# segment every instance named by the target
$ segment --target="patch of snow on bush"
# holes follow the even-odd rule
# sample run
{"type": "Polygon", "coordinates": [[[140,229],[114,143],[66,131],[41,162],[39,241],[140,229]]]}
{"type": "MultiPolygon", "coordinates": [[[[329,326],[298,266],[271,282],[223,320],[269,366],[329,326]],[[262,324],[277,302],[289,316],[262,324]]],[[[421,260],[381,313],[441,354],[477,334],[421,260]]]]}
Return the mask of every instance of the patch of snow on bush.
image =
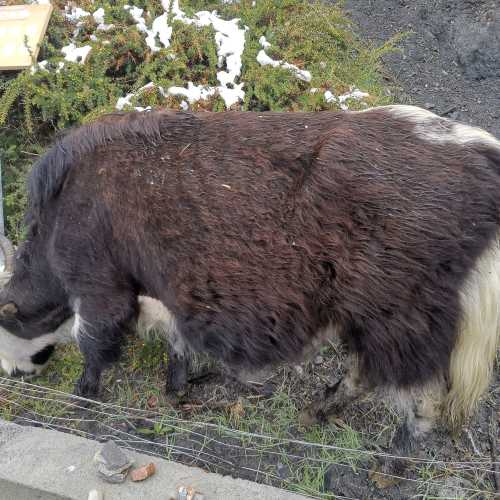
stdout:
{"type": "Polygon", "coordinates": [[[187,88],[176,86],[170,87],[167,91],[169,95],[176,96],[182,96],[186,98],[189,103],[193,103],[200,100],[205,100],[215,94],[216,88],[207,86],[199,85],[194,85],[193,82],[188,82],[187,88]]]}
{"type": "MultiPolygon", "coordinates": [[[[130,93],[125,96],[118,99],[115,108],[120,111],[126,106],[131,106],[131,99],[145,90],[156,87],[156,86],[153,82],[149,82],[149,83],[140,88],[134,93],[130,93]]],[[[138,111],[147,111],[151,110],[151,105],[145,108],[141,107],[135,107],[134,109],[138,111]]],[[[163,89],[160,87],[158,87],[163,96],[164,94],[163,89]]]]}
{"type": "Polygon", "coordinates": [[[66,12],[65,17],[70,21],[75,22],[79,21],[81,18],[85,17],[90,16],[90,13],[84,10],[79,7],[71,7],[71,10],[68,6],[65,8],[66,12]]]}
{"type": "Polygon", "coordinates": [[[84,63],[87,57],[91,50],[91,46],[87,45],[82,47],[77,48],[74,43],[70,43],[70,44],[62,48],[61,50],[65,57],[63,58],[67,61],[72,62],[78,62],[82,64],[84,63]]]}
{"type": "Polygon", "coordinates": [[[259,39],[259,43],[263,49],[269,48],[271,45],[267,40],[265,36],[261,36],[259,39]]]}
{"type": "Polygon", "coordinates": [[[216,12],[201,11],[196,13],[193,18],[189,18],[180,8],[178,0],[162,0],[162,6],[165,12],[153,21],[151,30],[147,28],[142,9],[128,5],[124,6],[134,19],[139,30],[146,34],[146,42],[153,52],[157,51],[156,40],[157,35],[164,47],[169,47],[172,34],[172,27],[168,25],[168,13],[172,14],[174,19],[189,25],[194,25],[198,27],[212,26],[215,31],[215,40],[217,47],[218,65],[221,70],[216,74],[220,85],[213,87],[195,86],[191,81],[187,88],[179,87],[173,87],[184,91],[176,94],[185,96],[190,103],[208,97],[218,92],[228,108],[239,101],[244,99],[243,83],[237,83],[241,75],[242,59],[245,42],[245,33],[248,28],[239,28],[239,19],[234,19],[227,21],[219,17],[216,12]],[[199,95],[198,99],[193,100],[193,97],[199,95]],[[196,91],[203,88],[207,91],[196,91]]]}
{"type": "Polygon", "coordinates": [[[335,96],[331,91],[325,91],[324,96],[327,103],[337,102],[342,110],[348,110],[347,100],[351,99],[356,100],[361,100],[364,98],[369,96],[369,94],[358,89],[354,87],[351,87],[349,92],[346,93],[339,96],[335,96]]]}
{"type": "MultiPolygon", "coordinates": [[[[292,71],[298,79],[302,80],[306,82],[310,82],[312,77],[310,72],[306,70],[303,70],[294,65],[281,60],[275,60],[266,54],[265,50],[261,49],[257,55],[257,60],[261,66],[269,65],[273,67],[281,67],[292,71]]],[[[261,45],[266,48],[270,46],[265,37],[261,37],[259,41],[261,45]]]]}
{"type": "Polygon", "coordinates": [[[97,24],[103,24],[104,22],[104,15],[105,13],[103,8],[101,7],[93,13],[93,17],[97,24]]]}
{"type": "Polygon", "coordinates": [[[148,29],[143,14],[144,10],[134,6],[126,5],[123,8],[128,11],[136,23],[137,29],[146,34],[146,42],[152,52],[157,52],[162,48],[156,45],[156,38],[157,36],[165,48],[169,47],[172,29],[168,24],[168,16],[167,12],[154,19],[152,25],[151,29],[148,29]]]}
{"type": "Polygon", "coordinates": [[[93,17],[98,26],[97,25],[97,30],[98,30],[106,31],[111,29],[115,26],[112,24],[105,24],[104,19],[105,12],[103,8],[101,7],[93,13],[93,17]]]}
{"type": "MultiPolygon", "coordinates": [[[[152,52],[158,52],[162,47],[157,45],[157,41],[166,48],[170,46],[173,27],[168,24],[168,15],[172,15],[174,20],[199,27],[212,26],[215,31],[215,39],[217,50],[219,71],[217,73],[218,86],[214,87],[195,85],[190,81],[186,87],[172,87],[168,90],[170,95],[182,95],[191,103],[201,99],[205,99],[218,93],[224,101],[227,108],[244,99],[244,82],[240,82],[242,63],[242,59],[245,43],[245,34],[249,27],[239,28],[239,19],[225,20],[218,16],[217,12],[200,11],[195,14],[193,18],[188,17],[181,9],[179,5],[179,0],[161,0],[164,13],[154,19],[149,29],[144,16],[144,9],[131,5],[125,5],[124,9],[129,13],[135,22],[137,29],[144,34],[146,43],[152,52]]],[[[101,6],[92,14],[78,7],[65,6],[65,17],[69,20],[76,23],[76,29],[70,44],[62,48],[66,61],[84,63],[91,49],[88,45],[80,48],[76,47],[75,38],[79,34],[82,23],[81,19],[92,15],[97,25],[97,30],[108,30],[113,28],[113,24],[104,24],[105,11],[101,6]]],[[[310,74],[284,62],[283,66],[294,70],[298,77],[305,80],[310,79],[310,74]]],[[[121,109],[130,104],[130,100],[136,93],[118,99],[116,106],[121,109]]],[[[90,39],[94,42],[98,40],[95,34],[91,34],[90,39]]],[[[265,42],[264,47],[269,46],[264,36],[260,38],[265,42]]],[[[60,63],[59,69],[64,68],[64,63],[60,63]]],[[[33,66],[32,71],[36,71],[39,67],[33,66]]],[[[188,104],[184,101],[183,109],[188,104]]]]}

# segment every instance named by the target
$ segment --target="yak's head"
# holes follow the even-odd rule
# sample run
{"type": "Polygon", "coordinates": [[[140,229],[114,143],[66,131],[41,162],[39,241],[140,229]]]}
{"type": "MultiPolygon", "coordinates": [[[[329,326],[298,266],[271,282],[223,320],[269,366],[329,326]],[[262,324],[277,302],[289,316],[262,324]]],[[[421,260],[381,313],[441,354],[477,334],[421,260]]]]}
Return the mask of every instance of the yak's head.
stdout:
{"type": "MultiPolygon", "coordinates": [[[[60,290],[55,289],[52,295],[49,283],[42,283],[44,277],[33,267],[25,248],[16,256],[14,248],[8,239],[0,234],[0,248],[4,263],[3,270],[0,270],[0,361],[2,369],[9,375],[29,377],[41,373],[54,350],[54,346],[66,337],[68,329],[65,322],[71,314],[61,299],[60,290]]],[[[46,275],[44,280],[51,279],[46,275]]]]}

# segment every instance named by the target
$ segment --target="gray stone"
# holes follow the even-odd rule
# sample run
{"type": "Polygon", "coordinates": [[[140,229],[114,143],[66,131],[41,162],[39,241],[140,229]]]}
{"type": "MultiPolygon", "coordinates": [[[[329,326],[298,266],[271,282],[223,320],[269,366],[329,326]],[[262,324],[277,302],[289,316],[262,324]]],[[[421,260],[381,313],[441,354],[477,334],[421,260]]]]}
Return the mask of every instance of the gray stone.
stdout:
{"type": "Polygon", "coordinates": [[[99,451],[95,454],[95,460],[99,463],[104,465],[107,470],[113,473],[120,473],[131,467],[133,463],[128,457],[114,441],[107,441],[99,451]]]}
{"type": "Polygon", "coordinates": [[[99,477],[105,481],[109,483],[115,484],[119,484],[124,482],[127,476],[128,470],[124,472],[120,472],[112,471],[108,470],[104,464],[99,464],[97,471],[99,477]]]}

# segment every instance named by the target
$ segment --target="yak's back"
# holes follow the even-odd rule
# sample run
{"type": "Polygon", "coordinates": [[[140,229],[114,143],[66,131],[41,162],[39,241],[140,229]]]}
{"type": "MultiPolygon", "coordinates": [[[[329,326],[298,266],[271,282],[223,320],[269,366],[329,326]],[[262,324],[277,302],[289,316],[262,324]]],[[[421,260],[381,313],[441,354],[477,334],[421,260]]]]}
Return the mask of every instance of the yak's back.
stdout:
{"type": "MultiPolygon", "coordinates": [[[[125,158],[129,152],[143,148],[156,147],[166,140],[170,145],[176,142],[182,146],[197,148],[203,155],[203,150],[212,155],[217,151],[223,154],[225,149],[232,149],[232,155],[258,146],[267,148],[267,154],[279,156],[283,159],[294,158],[309,151],[318,137],[318,129],[313,126],[319,123],[325,124],[326,115],[320,117],[313,113],[193,113],[159,110],[145,113],[135,112],[109,114],[92,123],[65,131],[52,147],[33,168],[29,178],[28,187],[30,211],[32,215],[37,216],[47,201],[56,196],[60,190],[68,171],[86,157],[113,145],[120,144],[125,158]]],[[[332,113],[328,121],[335,120],[336,114],[332,113]]]]}

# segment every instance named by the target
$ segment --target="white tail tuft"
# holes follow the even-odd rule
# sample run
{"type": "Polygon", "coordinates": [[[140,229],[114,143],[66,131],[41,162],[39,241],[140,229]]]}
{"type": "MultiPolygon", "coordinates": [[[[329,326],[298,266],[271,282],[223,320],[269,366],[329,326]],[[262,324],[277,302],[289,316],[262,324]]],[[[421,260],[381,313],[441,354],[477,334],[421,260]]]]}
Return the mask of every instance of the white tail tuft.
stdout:
{"type": "Polygon", "coordinates": [[[461,302],[463,315],[458,338],[451,357],[449,370],[450,388],[447,398],[444,415],[452,429],[459,429],[473,412],[480,398],[487,389],[493,373],[497,349],[500,341],[500,241],[496,238],[493,244],[483,253],[461,291],[461,302]]]}

